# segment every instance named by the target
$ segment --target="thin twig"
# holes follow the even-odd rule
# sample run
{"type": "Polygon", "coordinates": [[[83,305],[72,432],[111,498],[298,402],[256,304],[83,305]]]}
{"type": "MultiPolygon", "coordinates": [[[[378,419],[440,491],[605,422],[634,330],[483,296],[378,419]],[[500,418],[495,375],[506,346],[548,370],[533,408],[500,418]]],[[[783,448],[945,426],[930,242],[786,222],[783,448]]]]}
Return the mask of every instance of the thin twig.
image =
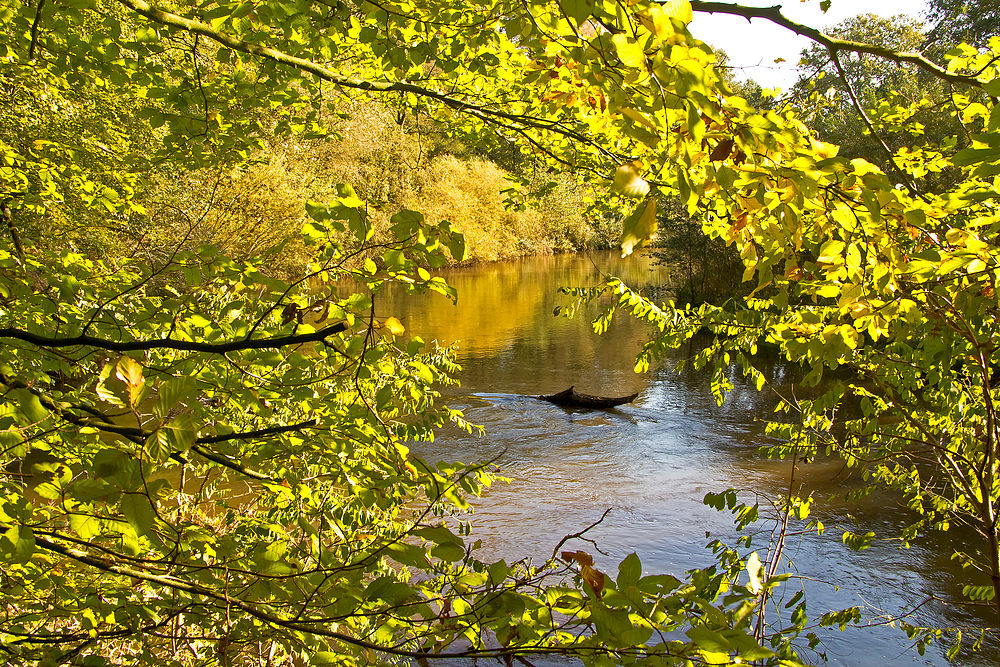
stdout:
{"type": "Polygon", "coordinates": [[[912,195],[921,196],[907,175],[899,167],[895,160],[895,155],[876,129],[873,123],[861,103],[841,63],[836,50],[830,48],[829,53],[839,75],[847,90],[853,105],[871,134],[875,138],[886,154],[891,168],[900,178],[912,195]]]}
{"type": "MultiPolygon", "coordinates": [[[[598,525],[602,523],[613,508],[607,508],[599,519],[582,530],[576,533],[571,534],[564,537],[557,543],[552,553],[552,558],[555,559],[560,548],[568,541],[572,539],[581,538],[589,531],[598,525]]],[[[592,544],[597,547],[593,540],[588,540],[592,544]]],[[[599,552],[605,555],[604,552],[598,549],[599,552]]]]}

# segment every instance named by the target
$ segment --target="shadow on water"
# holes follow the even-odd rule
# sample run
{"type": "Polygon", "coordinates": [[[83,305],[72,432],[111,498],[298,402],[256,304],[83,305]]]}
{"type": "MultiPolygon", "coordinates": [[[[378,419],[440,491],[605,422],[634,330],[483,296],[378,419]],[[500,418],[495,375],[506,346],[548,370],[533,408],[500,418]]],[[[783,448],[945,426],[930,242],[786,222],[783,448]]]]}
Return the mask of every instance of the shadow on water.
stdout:
{"type": "MultiPolygon", "coordinates": [[[[772,399],[739,381],[723,406],[714,404],[707,373],[665,367],[642,376],[632,373],[635,354],[649,334],[647,327],[626,317],[616,317],[605,337],[594,336],[586,315],[573,320],[552,317],[553,308],[565,301],[555,291],[561,286],[588,286],[601,280],[596,267],[639,285],[665,281],[665,275],[648,261],[603,255],[546,257],[452,271],[446,277],[460,292],[457,306],[440,297],[409,299],[395,294],[378,308],[401,319],[411,334],[448,343],[458,341],[462,388],[448,391],[448,401],[486,429],[483,438],[447,430],[435,442],[414,445],[415,452],[430,460],[484,460],[496,457],[508,484],[497,484],[475,503],[474,537],[483,541],[482,557],[545,559],[560,539],[592,523],[611,507],[608,518],[588,534],[606,554],[596,553],[589,543],[568,544],[594,553],[599,566],[614,573],[618,561],[635,550],[648,572],[678,572],[710,564],[706,534],[734,542],[731,518],[701,504],[706,493],[733,487],[775,497],[787,487],[791,463],[765,459],[758,449],[767,442],[762,423],[773,411],[772,399]],[[572,386],[589,393],[613,396],[641,392],[634,403],[610,410],[588,411],[563,408],[532,398],[572,386]]],[[[834,460],[800,466],[795,474],[816,494],[816,516],[830,528],[824,537],[800,536],[785,551],[807,583],[810,615],[858,604],[872,620],[923,604],[909,622],[937,626],[980,626],[989,622],[955,604],[968,577],[948,558],[950,541],[969,539],[959,531],[931,536],[906,549],[889,537],[913,519],[894,496],[874,495],[855,505],[842,502],[843,492],[862,484],[834,460]],[[854,553],[840,543],[841,530],[874,531],[879,537],[867,551],[854,553]]],[[[918,657],[899,628],[881,627],[823,632],[825,653],[832,665],[946,665],[939,651],[918,657]]],[[[766,370],[775,384],[790,390],[800,370],[774,361],[766,370]]],[[[1000,652],[993,646],[979,656],[959,661],[968,665],[997,665],[1000,652]]],[[[788,598],[797,589],[787,584],[788,598]]]]}

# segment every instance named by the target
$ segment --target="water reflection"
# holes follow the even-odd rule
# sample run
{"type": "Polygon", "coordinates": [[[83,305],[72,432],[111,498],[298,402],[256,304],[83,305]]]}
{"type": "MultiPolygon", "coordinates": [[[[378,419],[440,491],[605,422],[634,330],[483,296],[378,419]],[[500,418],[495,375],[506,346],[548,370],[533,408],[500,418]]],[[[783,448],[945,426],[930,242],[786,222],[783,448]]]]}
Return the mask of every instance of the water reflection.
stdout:
{"type": "MultiPolygon", "coordinates": [[[[403,319],[410,332],[446,343],[459,341],[462,388],[449,397],[451,404],[487,430],[483,438],[448,431],[434,443],[420,446],[418,453],[432,460],[479,460],[497,457],[510,483],[497,486],[478,502],[473,524],[486,556],[545,559],[561,538],[592,523],[611,507],[610,516],[590,533],[607,555],[596,554],[599,566],[613,569],[626,554],[636,550],[648,572],[677,572],[709,564],[706,534],[732,539],[731,519],[702,505],[704,493],[735,487],[775,495],[787,486],[791,463],[762,459],[757,448],[766,441],[761,421],[772,413],[772,401],[739,381],[725,405],[717,407],[710,395],[708,374],[662,368],[642,377],[631,372],[635,353],[649,334],[644,325],[619,316],[606,336],[593,336],[587,316],[572,321],[553,317],[552,308],[562,302],[557,287],[596,284],[602,272],[621,275],[634,284],[655,284],[666,277],[646,259],[623,261],[610,254],[538,258],[455,271],[446,276],[460,293],[457,306],[433,296],[410,300],[392,293],[378,308],[403,319]],[[634,404],[603,412],[567,410],[530,397],[572,386],[592,394],[617,395],[641,392],[634,404]]],[[[876,616],[917,606],[933,595],[957,601],[965,577],[947,557],[947,541],[962,535],[940,535],[903,550],[895,540],[876,541],[868,551],[855,554],[839,543],[843,527],[890,536],[912,519],[892,498],[878,495],[852,506],[831,497],[858,483],[836,461],[822,461],[800,467],[796,475],[818,494],[817,515],[831,529],[826,537],[798,536],[786,550],[801,575],[817,581],[808,585],[810,613],[859,604],[876,616]]],[[[879,627],[824,634],[826,656],[833,665],[946,665],[940,653],[919,657],[899,629],[879,627]]],[[[988,622],[954,605],[936,601],[924,604],[909,622],[940,626],[982,625],[988,622]]],[[[766,369],[775,384],[789,390],[799,374],[796,368],[776,363],[766,369]]],[[[1000,653],[996,649],[962,664],[995,664],[1000,653]]]]}

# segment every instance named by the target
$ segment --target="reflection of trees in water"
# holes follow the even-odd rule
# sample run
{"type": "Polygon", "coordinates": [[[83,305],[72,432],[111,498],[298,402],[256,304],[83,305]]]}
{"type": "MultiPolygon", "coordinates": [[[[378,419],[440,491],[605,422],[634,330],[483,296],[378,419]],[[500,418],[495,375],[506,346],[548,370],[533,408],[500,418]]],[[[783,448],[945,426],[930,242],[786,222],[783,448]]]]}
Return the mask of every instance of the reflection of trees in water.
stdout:
{"type": "Polygon", "coordinates": [[[615,318],[612,331],[601,338],[593,333],[590,321],[598,312],[580,312],[573,320],[554,316],[553,309],[569,300],[557,293],[560,286],[585,287],[600,284],[604,275],[617,275],[641,285],[663,281],[663,271],[654,270],[649,257],[633,257],[623,261],[616,253],[602,251],[589,254],[543,256],[450,270],[441,273],[458,292],[457,306],[434,294],[416,299],[405,298],[402,290],[388,294],[388,302],[379,303],[379,311],[401,317],[408,334],[446,343],[459,342],[459,357],[465,368],[461,380],[469,391],[516,391],[515,387],[530,387],[529,393],[552,392],[576,383],[582,391],[630,393],[645,386],[646,381],[631,374],[635,354],[648,335],[645,326],[628,317],[615,318]]]}
{"type": "Polygon", "coordinates": [[[444,298],[436,295],[430,295],[417,299],[407,299],[399,292],[389,295],[390,303],[385,309],[401,318],[410,332],[420,335],[427,340],[436,339],[443,344],[459,343],[461,356],[497,351],[506,348],[529,323],[535,320],[544,294],[527,284],[526,278],[517,273],[497,268],[505,265],[485,265],[474,274],[451,272],[444,277],[458,290],[458,303],[453,305],[444,298]]]}

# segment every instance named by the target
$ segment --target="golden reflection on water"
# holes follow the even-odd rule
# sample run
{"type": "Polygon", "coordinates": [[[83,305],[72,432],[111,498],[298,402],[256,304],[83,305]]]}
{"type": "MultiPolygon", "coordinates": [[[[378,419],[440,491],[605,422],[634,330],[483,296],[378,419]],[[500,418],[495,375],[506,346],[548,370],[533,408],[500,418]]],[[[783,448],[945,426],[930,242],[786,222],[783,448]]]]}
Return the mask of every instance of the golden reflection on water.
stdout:
{"type": "MultiPolygon", "coordinates": [[[[435,294],[411,296],[402,289],[389,290],[379,308],[386,314],[400,316],[409,333],[445,344],[459,343],[459,358],[497,354],[511,349],[517,341],[529,338],[543,345],[552,329],[589,327],[589,317],[553,324],[553,307],[570,302],[556,293],[560,287],[589,287],[603,282],[602,274],[625,278],[631,285],[658,284],[667,279],[667,270],[652,266],[652,258],[643,255],[623,261],[615,252],[601,251],[588,254],[539,256],[514,261],[447,270],[440,273],[458,291],[458,302],[453,305],[445,297],[435,294]]],[[[589,350],[578,350],[577,354],[586,354],[589,350]]]]}

